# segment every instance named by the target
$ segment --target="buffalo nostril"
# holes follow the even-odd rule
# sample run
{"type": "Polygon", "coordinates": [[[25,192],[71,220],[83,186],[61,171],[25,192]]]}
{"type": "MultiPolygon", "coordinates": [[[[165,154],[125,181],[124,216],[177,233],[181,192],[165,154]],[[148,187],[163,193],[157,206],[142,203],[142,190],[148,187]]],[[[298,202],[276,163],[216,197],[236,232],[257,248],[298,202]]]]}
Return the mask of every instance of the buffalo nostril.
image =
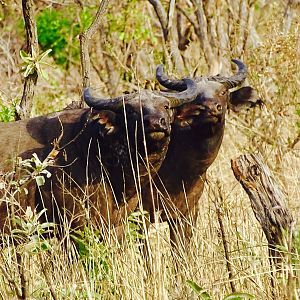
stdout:
{"type": "Polygon", "coordinates": [[[159,123],[161,124],[159,125],[166,126],[166,122],[165,118],[160,118],[159,123]]]}
{"type": "Polygon", "coordinates": [[[217,111],[222,111],[222,105],[218,104],[216,106],[217,111]]]}

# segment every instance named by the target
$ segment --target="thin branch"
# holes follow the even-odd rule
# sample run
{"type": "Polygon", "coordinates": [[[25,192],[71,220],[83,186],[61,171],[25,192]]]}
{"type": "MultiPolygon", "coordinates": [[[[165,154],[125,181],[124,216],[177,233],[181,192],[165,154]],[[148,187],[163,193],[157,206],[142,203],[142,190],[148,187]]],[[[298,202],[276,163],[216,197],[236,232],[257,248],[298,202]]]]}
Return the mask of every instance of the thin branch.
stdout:
{"type": "MultiPolygon", "coordinates": [[[[26,34],[26,52],[31,54],[32,57],[34,53],[37,54],[39,50],[38,45],[38,41],[37,30],[34,13],[34,5],[32,0],[22,0],[23,18],[24,18],[26,34]]],[[[34,92],[34,88],[37,82],[38,75],[36,69],[33,74],[29,74],[25,79],[22,98],[20,104],[20,111],[16,113],[16,118],[17,120],[26,118],[30,117],[31,109],[32,111],[34,92]]]]}
{"type": "Polygon", "coordinates": [[[183,71],[183,61],[182,57],[178,48],[178,34],[175,26],[174,25],[175,5],[175,1],[173,0],[170,1],[168,9],[168,14],[159,0],[149,0],[150,4],[153,6],[158,18],[162,28],[164,40],[163,46],[165,54],[165,57],[167,61],[169,66],[171,66],[173,61],[175,66],[179,71],[183,71]]]}
{"type": "Polygon", "coordinates": [[[182,14],[178,12],[177,15],[177,24],[178,42],[178,46],[179,50],[183,51],[186,50],[191,40],[191,29],[192,25],[190,24],[188,24],[185,30],[183,30],[182,25],[182,14]]]}
{"type": "Polygon", "coordinates": [[[53,285],[51,281],[51,279],[47,271],[46,265],[45,265],[43,261],[42,255],[40,252],[38,256],[39,258],[42,274],[43,272],[45,279],[50,291],[51,297],[52,295],[53,300],[57,300],[59,299],[56,293],[53,285]]]}
{"type": "Polygon", "coordinates": [[[84,7],[84,6],[81,0],[74,0],[74,1],[82,10],[84,7]]]}
{"type": "Polygon", "coordinates": [[[175,9],[175,0],[170,0],[169,8],[168,13],[168,23],[167,27],[168,31],[170,30],[172,26],[172,22],[174,17],[175,9]]]}
{"type": "Polygon", "coordinates": [[[199,31],[199,27],[197,23],[192,19],[191,15],[187,13],[184,9],[181,8],[181,6],[179,6],[178,2],[176,5],[176,9],[185,16],[187,20],[191,23],[194,28],[195,32],[198,32],[199,31]]]}
{"type": "Polygon", "coordinates": [[[300,6],[300,1],[298,0],[288,0],[286,6],[284,16],[283,28],[283,32],[286,34],[289,32],[293,19],[295,16],[296,15],[294,9],[298,6],[300,6]]]}
{"type": "Polygon", "coordinates": [[[298,133],[298,134],[294,140],[290,142],[288,147],[291,149],[295,149],[294,148],[300,141],[300,133],[298,133]]]}
{"type": "MultiPolygon", "coordinates": [[[[110,0],[102,0],[99,6],[98,10],[94,19],[92,23],[85,31],[81,33],[79,39],[80,39],[80,43],[81,51],[80,50],[81,58],[82,76],[83,84],[83,88],[91,86],[90,85],[90,66],[89,47],[89,43],[95,33],[99,28],[101,23],[102,17],[103,14],[106,8],[109,1],[110,0]]],[[[82,100],[82,104],[83,106],[83,102],[82,100]]]]}
{"type": "Polygon", "coordinates": [[[214,198],[213,202],[215,206],[216,210],[217,218],[219,224],[221,236],[224,252],[228,274],[228,278],[230,283],[232,293],[236,293],[236,288],[234,280],[234,272],[232,266],[232,262],[230,256],[230,251],[228,239],[227,240],[225,228],[223,220],[224,219],[224,215],[222,211],[222,205],[225,201],[222,190],[221,185],[219,181],[217,181],[218,191],[213,190],[214,198]]]}
{"type": "Polygon", "coordinates": [[[215,73],[216,65],[216,59],[213,53],[213,50],[208,37],[208,29],[207,20],[204,9],[202,0],[193,0],[196,11],[195,12],[198,23],[199,25],[194,29],[198,29],[198,31],[196,31],[196,35],[197,35],[202,49],[207,62],[212,73],[215,73]]]}
{"type": "Polygon", "coordinates": [[[162,28],[164,39],[166,42],[168,38],[168,19],[167,14],[164,8],[159,0],[149,0],[150,4],[153,6],[158,18],[162,28]]]}
{"type": "Polygon", "coordinates": [[[25,264],[20,253],[16,252],[16,257],[18,265],[18,269],[20,278],[21,286],[21,296],[22,297],[18,298],[24,300],[29,299],[28,282],[25,272],[25,264]]]}

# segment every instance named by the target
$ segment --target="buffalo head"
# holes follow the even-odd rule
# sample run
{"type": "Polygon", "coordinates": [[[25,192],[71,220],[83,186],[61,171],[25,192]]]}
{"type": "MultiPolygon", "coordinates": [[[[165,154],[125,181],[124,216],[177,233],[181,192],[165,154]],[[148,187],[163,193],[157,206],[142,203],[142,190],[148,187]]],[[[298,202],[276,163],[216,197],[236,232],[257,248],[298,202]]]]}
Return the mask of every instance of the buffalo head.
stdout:
{"type": "Polygon", "coordinates": [[[174,93],[154,92],[147,90],[143,90],[111,99],[104,99],[97,95],[93,89],[89,88],[85,89],[83,97],[85,101],[92,109],[92,121],[98,125],[100,133],[108,136],[116,134],[121,130],[124,137],[125,135],[132,145],[137,145],[137,149],[143,156],[145,155],[144,140],[147,147],[148,155],[154,154],[161,162],[164,157],[170,137],[171,125],[174,120],[174,109],[195,99],[197,90],[197,84],[193,80],[185,78],[183,80],[185,87],[182,91],[174,93]],[[111,116],[110,121],[107,116],[103,118],[103,110],[110,111],[109,115],[111,116]]]}
{"type": "MultiPolygon", "coordinates": [[[[231,90],[243,84],[247,76],[247,68],[245,64],[238,60],[232,60],[238,67],[238,72],[232,76],[228,77],[219,75],[206,77],[197,77],[194,79],[197,85],[197,96],[194,101],[179,108],[176,117],[176,124],[181,127],[187,127],[205,123],[223,123],[225,119],[225,115],[227,108],[237,111],[243,106],[250,107],[263,102],[258,99],[256,91],[250,86],[243,87],[233,91],[231,90]]],[[[186,89],[185,83],[181,80],[174,80],[169,78],[163,71],[163,65],[159,65],[157,68],[157,78],[161,85],[171,90],[180,91],[186,89]]]]}

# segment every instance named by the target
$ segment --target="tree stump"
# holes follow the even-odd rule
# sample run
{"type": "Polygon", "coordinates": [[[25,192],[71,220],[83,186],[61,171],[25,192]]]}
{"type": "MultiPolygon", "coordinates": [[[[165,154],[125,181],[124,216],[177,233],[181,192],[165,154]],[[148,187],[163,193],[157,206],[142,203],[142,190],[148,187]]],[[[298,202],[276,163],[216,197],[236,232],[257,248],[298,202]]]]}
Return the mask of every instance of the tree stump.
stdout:
{"type": "Polygon", "coordinates": [[[241,184],[249,197],[253,211],[263,230],[268,242],[270,256],[276,266],[281,262],[285,255],[283,251],[280,251],[280,247],[291,251],[292,236],[294,221],[293,216],[286,206],[283,193],[272,177],[270,171],[267,166],[263,164],[262,155],[258,154],[250,154],[242,155],[236,159],[231,160],[231,167],[236,178],[241,184]]]}

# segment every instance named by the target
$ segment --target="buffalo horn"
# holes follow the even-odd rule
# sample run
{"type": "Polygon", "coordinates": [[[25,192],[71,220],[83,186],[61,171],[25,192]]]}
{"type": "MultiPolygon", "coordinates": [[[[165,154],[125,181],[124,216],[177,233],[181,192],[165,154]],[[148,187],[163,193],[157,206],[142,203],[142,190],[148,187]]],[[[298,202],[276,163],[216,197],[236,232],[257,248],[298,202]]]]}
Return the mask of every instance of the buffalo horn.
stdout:
{"type": "Polygon", "coordinates": [[[194,101],[197,96],[198,92],[197,85],[195,81],[189,78],[185,78],[181,81],[183,81],[185,88],[185,90],[177,93],[167,92],[160,92],[161,95],[165,97],[169,98],[170,104],[170,108],[174,108],[182,105],[189,102],[194,101]]]}
{"type": "Polygon", "coordinates": [[[111,99],[107,99],[99,97],[100,96],[95,95],[95,90],[89,87],[84,89],[83,94],[83,98],[87,105],[92,108],[99,109],[97,110],[104,109],[112,109],[112,110],[121,108],[124,100],[125,104],[128,100],[135,96],[134,94],[126,94],[126,95],[111,99]]]}
{"type": "Polygon", "coordinates": [[[242,62],[238,60],[234,59],[231,61],[234,62],[238,67],[238,72],[234,75],[230,77],[221,76],[219,75],[208,77],[208,80],[212,81],[216,81],[221,83],[227,87],[229,89],[236,87],[240,85],[244,82],[246,78],[248,73],[246,65],[242,62]]]}
{"type": "Polygon", "coordinates": [[[171,79],[164,73],[164,68],[163,64],[161,64],[157,66],[156,71],[156,77],[159,83],[163,86],[171,90],[182,91],[186,90],[186,85],[183,80],[179,80],[171,79]]]}

